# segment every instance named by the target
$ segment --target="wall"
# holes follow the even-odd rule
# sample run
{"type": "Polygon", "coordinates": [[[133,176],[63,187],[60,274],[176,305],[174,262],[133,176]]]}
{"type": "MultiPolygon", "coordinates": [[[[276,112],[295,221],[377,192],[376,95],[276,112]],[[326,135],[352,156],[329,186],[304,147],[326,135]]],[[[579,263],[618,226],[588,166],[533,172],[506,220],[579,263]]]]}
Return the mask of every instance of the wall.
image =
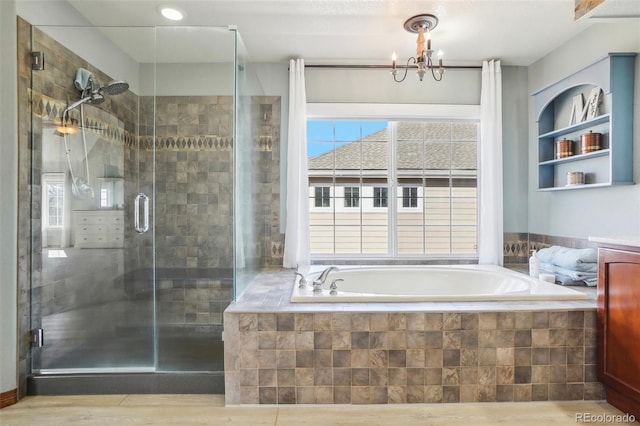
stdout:
{"type": "Polygon", "coordinates": [[[503,157],[504,233],[527,232],[527,202],[528,180],[527,170],[528,152],[528,134],[527,127],[528,114],[527,67],[503,66],[502,70],[503,84],[503,157]]]}
{"type": "MultiPolygon", "coordinates": [[[[565,237],[584,238],[589,236],[640,235],[640,192],[636,185],[582,190],[577,191],[537,192],[537,161],[536,130],[537,126],[533,98],[529,98],[529,184],[528,231],[532,233],[565,237]]],[[[633,20],[620,22],[596,24],[563,45],[529,67],[528,73],[530,94],[603,57],[609,52],[640,52],[640,26],[633,20]]],[[[636,58],[635,83],[634,144],[634,178],[637,183],[640,178],[640,104],[640,58],[636,58]]]]}
{"type": "Polygon", "coordinates": [[[405,81],[401,83],[394,82],[388,70],[380,69],[343,69],[305,68],[305,75],[307,102],[315,103],[332,102],[391,103],[466,104],[479,104],[480,96],[481,79],[480,70],[451,70],[446,72],[441,82],[436,82],[427,74],[421,83],[410,71],[405,81]]]}
{"type": "Polygon", "coordinates": [[[0,65],[0,149],[3,153],[0,157],[0,168],[2,175],[0,182],[0,197],[2,204],[0,211],[0,279],[0,393],[16,389],[16,354],[17,280],[16,269],[17,255],[16,251],[17,207],[17,116],[15,106],[17,102],[16,83],[16,60],[6,60],[6,58],[16,58],[16,36],[15,1],[0,1],[0,26],[2,33],[0,39],[0,57],[5,58],[0,65]]]}
{"type": "MultiPolygon", "coordinates": [[[[90,22],[80,14],[65,0],[31,0],[17,2],[17,14],[34,26],[50,26],[42,29],[50,36],[58,40],[65,46],[71,46],[73,52],[115,79],[122,79],[129,83],[132,91],[137,92],[138,84],[138,64],[114,45],[101,31],[96,31],[90,22]],[[69,26],[77,27],[71,31],[69,26]]],[[[138,37],[142,31],[148,39],[153,40],[153,30],[148,28],[136,29],[138,37]]]]}

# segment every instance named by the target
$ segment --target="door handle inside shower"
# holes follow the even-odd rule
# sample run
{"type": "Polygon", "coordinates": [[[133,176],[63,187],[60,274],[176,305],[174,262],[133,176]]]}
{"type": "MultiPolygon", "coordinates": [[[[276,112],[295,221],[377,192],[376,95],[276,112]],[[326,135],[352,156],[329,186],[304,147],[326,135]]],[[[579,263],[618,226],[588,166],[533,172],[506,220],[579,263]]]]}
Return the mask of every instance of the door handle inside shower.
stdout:
{"type": "Polygon", "coordinates": [[[134,204],[134,227],[137,232],[141,234],[147,232],[149,228],[149,198],[145,193],[140,193],[135,197],[134,204]],[[143,204],[143,223],[140,227],[140,204],[141,200],[143,204]]]}

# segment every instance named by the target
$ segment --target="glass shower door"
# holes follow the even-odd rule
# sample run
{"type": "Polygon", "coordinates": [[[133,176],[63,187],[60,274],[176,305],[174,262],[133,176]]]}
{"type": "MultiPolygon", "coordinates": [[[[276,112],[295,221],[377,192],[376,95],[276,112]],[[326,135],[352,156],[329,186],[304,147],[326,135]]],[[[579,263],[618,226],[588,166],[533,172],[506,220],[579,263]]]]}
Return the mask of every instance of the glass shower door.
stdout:
{"type": "Polygon", "coordinates": [[[158,371],[191,371],[208,372],[223,371],[223,312],[233,298],[233,174],[232,161],[234,153],[233,122],[234,42],[235,33],[226,28],[206,27],[158,27],[155,67],[146,71],[154,75],[155,87],[150,94],[156,110],[155,157],[156,179],[155,212],[157,353],[158,371]]]}
{"type": "Polygon", "coordinates": [[[143,146],[145,139],[139,136],[140,129],[153,128],[153,108],[140,103],[139,63],[114,45],[113,41],[133,36],[153,52],[155,41],[154,28],[41,27],[34,27],[31,36],[32,51],[44,52],[45,68],[31,72],[32,154],[32,329],[42,330],[43,343],[32,351],[32,369],[34,373],[155,371],[155,310],[152,206],[154,191],[153,174],[154,146],[143,146]],[[87,40],[95,45],[87,48],[87,40]]]}

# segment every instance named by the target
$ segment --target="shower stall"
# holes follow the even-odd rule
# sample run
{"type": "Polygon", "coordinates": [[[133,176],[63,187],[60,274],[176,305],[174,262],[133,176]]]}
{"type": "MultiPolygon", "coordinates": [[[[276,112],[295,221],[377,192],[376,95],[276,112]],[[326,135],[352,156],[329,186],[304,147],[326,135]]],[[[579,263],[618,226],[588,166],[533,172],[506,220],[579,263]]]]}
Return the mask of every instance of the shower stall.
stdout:
{"type": "Polygon", "coordinates": [[[28,376],[27,392],[33,394],[150,392],[219,393],[223,391],[223,311],[251,280],[261,265],[260,210],[260,178],[252,171],[262,168],[260,156],[267,115],[279,109],[279,99],[265,98],[237,30],[232,27],[88,27],[34,26],[19,20],[19,49],[23,55],[45,57],[44,66],[21,71],[30,117],[30,145],[22,151],[20,167],[29,177],[30,214],[20,220],[29,222],[29,241],[20,240],[31,267],[24,272],[29,297],[20,356],[26,367],[19,374],[28,376]]]}

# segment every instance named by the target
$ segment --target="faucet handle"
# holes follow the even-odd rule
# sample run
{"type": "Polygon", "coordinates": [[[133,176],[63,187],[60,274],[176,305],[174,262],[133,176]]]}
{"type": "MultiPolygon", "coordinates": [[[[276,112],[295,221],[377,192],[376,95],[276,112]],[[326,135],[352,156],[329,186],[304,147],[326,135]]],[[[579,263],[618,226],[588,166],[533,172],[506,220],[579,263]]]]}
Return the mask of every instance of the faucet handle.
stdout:
{"type": "Polygon", "coordinates": [[[337,283],[340,282],[344,281],[344,279],[340,278],[338,278],[333,280],[330,286],[330,295],[335,295],[337,294],[337,290],[338,288],[337,283]]]}
{"type": "Polygon", "coordinates": [[[300,276],[298,288],[305,288],[307,283],[306,279],[305,279],[304,275],[298,272],[294,272],[295,276],[300,276]]]}

